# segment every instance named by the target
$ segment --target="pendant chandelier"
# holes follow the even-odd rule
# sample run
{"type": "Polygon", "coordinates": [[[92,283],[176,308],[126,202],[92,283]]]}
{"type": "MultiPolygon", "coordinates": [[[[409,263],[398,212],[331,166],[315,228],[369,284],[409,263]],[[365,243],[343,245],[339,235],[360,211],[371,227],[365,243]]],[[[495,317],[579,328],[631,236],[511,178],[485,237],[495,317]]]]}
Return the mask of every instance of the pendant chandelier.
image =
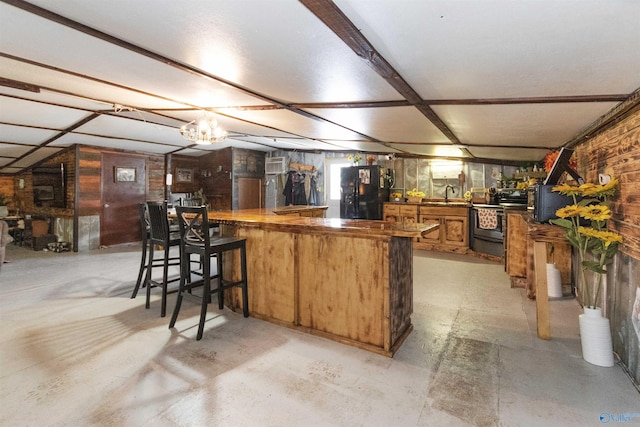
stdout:
{"type": "Polygon", "coordinates": [[[211,144],[220,142],[227,138],[228,133],[220,127],[219,127],[216,118],[205,116],[198,121],[194,120],[184,125],[180,129],[180,134],[187,140],[199,144],[211,144]]]}

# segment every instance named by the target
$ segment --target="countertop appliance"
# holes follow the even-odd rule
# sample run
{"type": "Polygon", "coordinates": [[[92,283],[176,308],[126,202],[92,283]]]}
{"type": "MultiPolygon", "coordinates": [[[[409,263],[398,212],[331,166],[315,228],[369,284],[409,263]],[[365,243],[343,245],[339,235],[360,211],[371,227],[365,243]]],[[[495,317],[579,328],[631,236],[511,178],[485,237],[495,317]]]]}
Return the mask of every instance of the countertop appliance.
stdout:
{"type": "Polygon", "coordinates": [[[497,204],[504,206],[526,206],[528,201],[527,189],[498,189],[495,197],[497,204]]]}
{"type": "MultiPolygon", "coordinates": [[[[535,221],[545,223],[552,219],[557,218],[556,211],[561,208],[573,204],[573,197],[551,191],[554,185],[536,185],[533,195],[533,217],[535,221]]],[[[578,196],[577,201],[580,201],[582,198],[578,196]]]]}
{"type": "Polygon", "coordinates": [[[381,220],[383,203],[389,200],[389,178],[391,175],[390,170],[376,165],[370,166],[360,166],[346,167],[341,169],[341,186],[340,217],[347,219],[360,219],[381,220]]]}

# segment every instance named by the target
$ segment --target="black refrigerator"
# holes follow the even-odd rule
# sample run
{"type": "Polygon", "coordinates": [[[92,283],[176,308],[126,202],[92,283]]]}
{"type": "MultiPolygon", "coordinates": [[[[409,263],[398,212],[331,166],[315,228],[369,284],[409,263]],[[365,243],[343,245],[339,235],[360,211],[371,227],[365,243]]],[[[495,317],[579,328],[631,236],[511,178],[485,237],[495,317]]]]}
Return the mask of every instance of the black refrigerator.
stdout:
{"type": "Polygon", "coordinates": [[[341,188],[340,217],[347,219],[358,219],[381,220],[382,216],[383,203],[389,200],[389,190],[387,170],[377,165],[372,166],[360,166],[346,167],[341,169],[341,188]]]}

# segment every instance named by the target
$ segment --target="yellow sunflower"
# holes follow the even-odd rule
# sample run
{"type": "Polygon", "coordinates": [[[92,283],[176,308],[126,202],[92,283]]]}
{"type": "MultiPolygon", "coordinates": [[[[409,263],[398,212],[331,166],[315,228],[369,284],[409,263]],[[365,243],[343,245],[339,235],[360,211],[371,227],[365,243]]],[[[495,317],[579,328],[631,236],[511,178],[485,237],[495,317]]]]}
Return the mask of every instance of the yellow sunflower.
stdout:
{"type": "Polygon", "coordinates": [[[594,229],[595,228],[581,226],[579,227],[578,228],[578,232],[582,235],[584,236],[598,238],[598,230],[594,229]]]}
{"type": "Polygon", "coordinates": [[[608,184],[602,185],[594,185],[587,193],[585,190],[584,195],[587,196],[601,198],[607,196],[613,196],[615,193],[615,188],[619,183],[618,179],[613,178],[608,184]]]}
{"type": "Polygon", "coordinates": [[[595,187],[596,187],[596,184],[590,183],[585,183],[579,186],[579,190],[584,194],[585,194],[590,191],[595,187]]]}
{"type": "Polygon", "coordinates": [[[564,194],[568,196],[581,195],[582,193],[579,187],[572,186],[568,184],[561,184],[563,185],[556,186],[552,188],[553,193],[554,192],[558,192],[564,194]]]}
{"type": "Polygon", "coordinates": [[[603,221],[607,220],[611,218],[611,211],[607,206],[603,205],[590,205],[582,208],[580,214],[583,218],[591,220],[599,221],[603,221]]]}
{"type": "Polygon", "coordinates": [[[622,243],[622,236],[614,232],[608,231],[604,231],[604,230],[599,232],[598,238],[605,242],[604,243],[606,247],[613,243],[622,243]]]}
{"type": "Polygon", "coordinates": [[[556,215],[561,218],[567,218],[571,217],[578,216],[582,210],[581,206],[575,205],[568,205],[563,208],[559,209],[556,211],[556,215]]]}
{"type": "Polygon", "coordinates": [[[601,185],[589,184],[587,187],[587,184],[583,184],[580,188],[584,196],[593,197],[597,197],[599,193],[603,191],[603,186],[601,185]]]}

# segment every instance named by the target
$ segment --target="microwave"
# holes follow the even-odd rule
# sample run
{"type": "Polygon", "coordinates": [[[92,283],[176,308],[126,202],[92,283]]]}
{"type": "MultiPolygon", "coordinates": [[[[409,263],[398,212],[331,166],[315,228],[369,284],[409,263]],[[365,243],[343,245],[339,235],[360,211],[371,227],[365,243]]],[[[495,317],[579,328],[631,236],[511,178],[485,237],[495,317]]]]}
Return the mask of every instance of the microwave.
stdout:
{"type": "MultiPolygon", "coordinates": [[[[557,218],[556,211],[561,208],[574,203],[573,197],[551,191],[554,185],[536,185],[532,194],[533,204],[533,217],[536,222],[546,223],[551,219],[557,218]]],[[[578,202],[581,198],[579,196],[577,200],[578,202]]]]}

